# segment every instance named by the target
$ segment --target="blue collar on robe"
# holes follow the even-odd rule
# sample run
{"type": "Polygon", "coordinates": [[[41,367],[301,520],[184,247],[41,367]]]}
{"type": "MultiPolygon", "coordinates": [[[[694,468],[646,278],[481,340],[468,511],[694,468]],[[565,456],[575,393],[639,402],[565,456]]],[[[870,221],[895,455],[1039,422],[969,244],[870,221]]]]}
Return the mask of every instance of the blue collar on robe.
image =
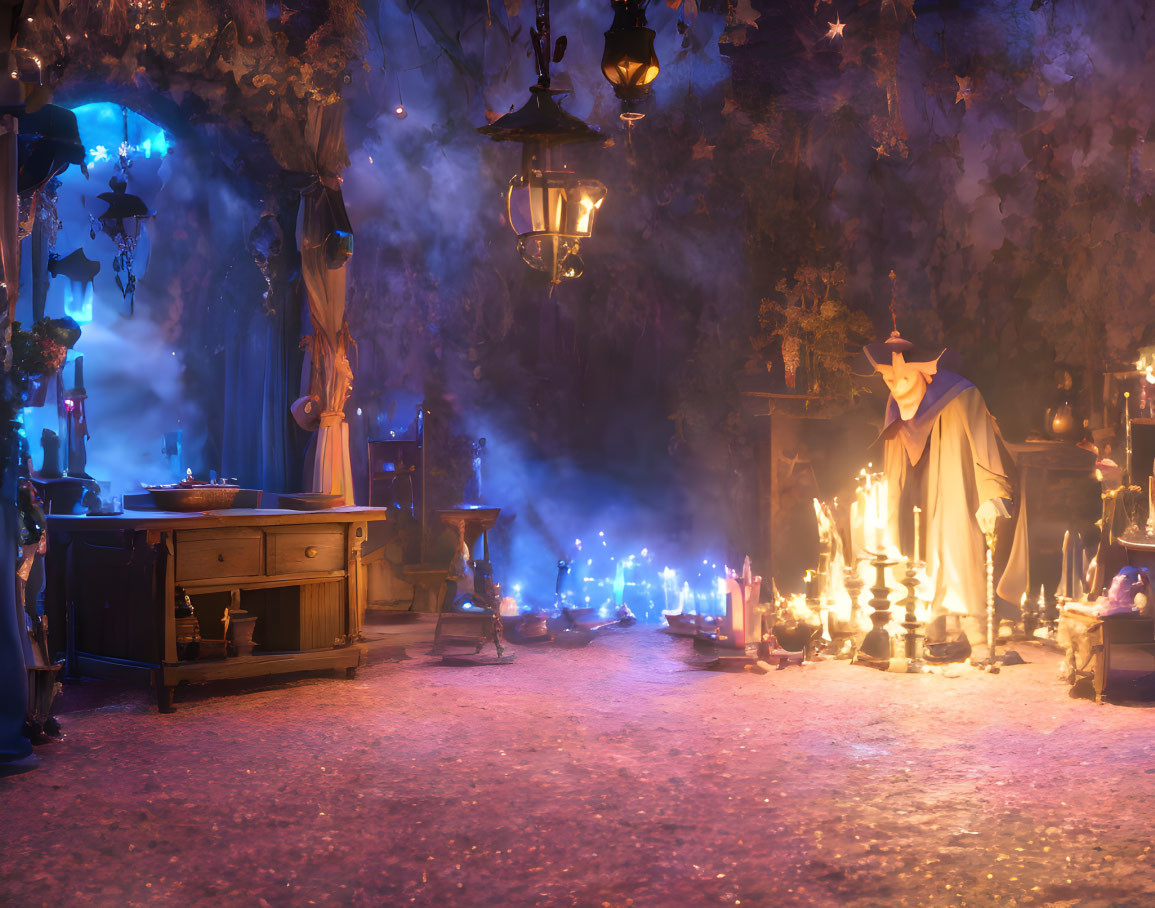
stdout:
{"type": "Polygon", "coordinates": [[[889,398],[881,438],[891,438],[897,436],[901,439],[912,466],[917,465],[924,451],[934,422],[944,407],[963,391],[974,386],[971,382],[953,372],[940,371],[933,377],[914,416],[909,421],[901,418],[898,405],[893,396],[889,398]]]}

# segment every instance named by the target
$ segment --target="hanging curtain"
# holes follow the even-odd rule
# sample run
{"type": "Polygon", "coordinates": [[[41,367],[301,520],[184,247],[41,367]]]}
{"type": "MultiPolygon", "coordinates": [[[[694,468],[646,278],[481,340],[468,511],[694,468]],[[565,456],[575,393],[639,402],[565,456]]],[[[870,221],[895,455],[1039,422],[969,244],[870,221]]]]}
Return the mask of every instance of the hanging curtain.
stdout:
{"type": "Polygon", "coordinates": [[[6,315],[5,328],[14,320],[19,287],[20,254],[17,177],[19,152],[18,143],[17,119],[6,112],[0,118],[0,265],[6,292],[4,296],[6,315]]]}
{"type": "Polygon", "coordinates": [[[352,387],[353,372],[347,355],[351,340],[345,318],[346,264],[352,252],[352,232],[343,201],[339,174],[347,162],[343,133],[343,106],[339,104],[312,107],[306,126],[306,147],[312,148],[314,182],[302,194],[299,235],[302,275],[306,290],[313,333],[303,341],[309,356],[310,380],[308,397],[294,403],[293,412],[302,427],[317,430],[310,491],[341,496],[341,504],[353,505],[354,499],[348,428],[343,410],[352,387]]]}

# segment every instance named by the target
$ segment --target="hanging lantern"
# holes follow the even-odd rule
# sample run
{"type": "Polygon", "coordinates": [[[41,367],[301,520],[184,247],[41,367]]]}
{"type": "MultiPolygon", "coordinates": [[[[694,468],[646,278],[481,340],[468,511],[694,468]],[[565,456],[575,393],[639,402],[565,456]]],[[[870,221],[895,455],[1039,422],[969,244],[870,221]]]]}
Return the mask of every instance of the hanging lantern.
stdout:
{"type": "Polygon", "coordinates": [[[110,237],[116,246],[117,254],[113,262],[116,283],[128,303],[129,315],[133,314],[136,279],[134,268],[135,252],[144,220],[154,215],[140,197],[127,192],[127,182],[123,177],[115,176],[108,181],[111,191],[99,194],[97,198],[107,204],[107,210],[95,219],[103,233],[110,237]]]}
{"type": "Polygon", "coordinates": [[[614,19],[610,29],[605,34],[605,43],[601,66],[603,74],[613,87],[615,95],[624,102],[636,101],[649,93],[651,84],[659,74],[660,68],[654,46],[655,31],[646,27],[645,8],[649,0],[613,0],[614,19]]]}
{"type": "MultiPolygon", "coordinates": [[[[518,236],[518,250],[526,264],[549,275],[551,284],[580,276],[584,267],[580,255],[580,241],[592,235],[596,215],[606,196],[606,187],[599,181],[583,177],[569,169],[561,160],[560,146],[600,140],[599,132],[562,109],[557,99],[563,92],[550,89],[548,68],[550,60],[548,0],[537,0],[537,28],[531,31],[539,77],[526,104],[478,131],[496,141],[511,141],[523,144],[521,171],[511,179],[507,195],[507,213],[511,227],[518,236]]],[[[559,39],[553,53],[553,62],[559,62],[564,51],[564,38],[559,39]]]]}

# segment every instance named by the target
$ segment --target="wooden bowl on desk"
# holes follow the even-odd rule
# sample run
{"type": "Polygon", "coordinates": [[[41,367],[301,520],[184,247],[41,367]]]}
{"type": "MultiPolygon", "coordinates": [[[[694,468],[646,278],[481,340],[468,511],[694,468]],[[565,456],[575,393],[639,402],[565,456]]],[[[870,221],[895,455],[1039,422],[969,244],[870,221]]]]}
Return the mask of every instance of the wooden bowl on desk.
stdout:
{"type": "Polygon", "coordinates": [[[241,489],[235,486],[205,484],[201,485],[183,486],[178,485],[147,487],[157,509],[182,512],[227,509],[233,507],[234,501],[241,489]]]}

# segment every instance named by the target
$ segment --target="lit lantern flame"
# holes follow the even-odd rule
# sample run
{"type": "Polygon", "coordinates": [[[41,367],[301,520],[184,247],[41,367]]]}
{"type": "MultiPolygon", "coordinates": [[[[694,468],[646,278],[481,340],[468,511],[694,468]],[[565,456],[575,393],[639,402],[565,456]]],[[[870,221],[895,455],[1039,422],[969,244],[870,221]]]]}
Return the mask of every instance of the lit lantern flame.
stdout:
{"type": "Polygon", "coordinates": [[[615,14],[611,29],[605,33],[605,43],[601,66],[603,74],[613,87],[616,96],[626,102],[640,99],[649,93],[651,84],[661,71],[654,47],[655,31],[646,27],[645,3],[638,0],[619,0],[613,4],[615,14]]]}
{"type": "Polygon", "coordinates": [[[584,267],[579,253],[581,240],[592,235],[596,213],[604,202],[607,188],[599,181],[582,178],[569,171],[551,171],[534,169],[527,175],[517,175],[510,182],[508,197],[508,214],[511,227],[518,236],[518,249],[524,261],[536,269],[549,273],[555,279],[580,277],[584,267]]]}

